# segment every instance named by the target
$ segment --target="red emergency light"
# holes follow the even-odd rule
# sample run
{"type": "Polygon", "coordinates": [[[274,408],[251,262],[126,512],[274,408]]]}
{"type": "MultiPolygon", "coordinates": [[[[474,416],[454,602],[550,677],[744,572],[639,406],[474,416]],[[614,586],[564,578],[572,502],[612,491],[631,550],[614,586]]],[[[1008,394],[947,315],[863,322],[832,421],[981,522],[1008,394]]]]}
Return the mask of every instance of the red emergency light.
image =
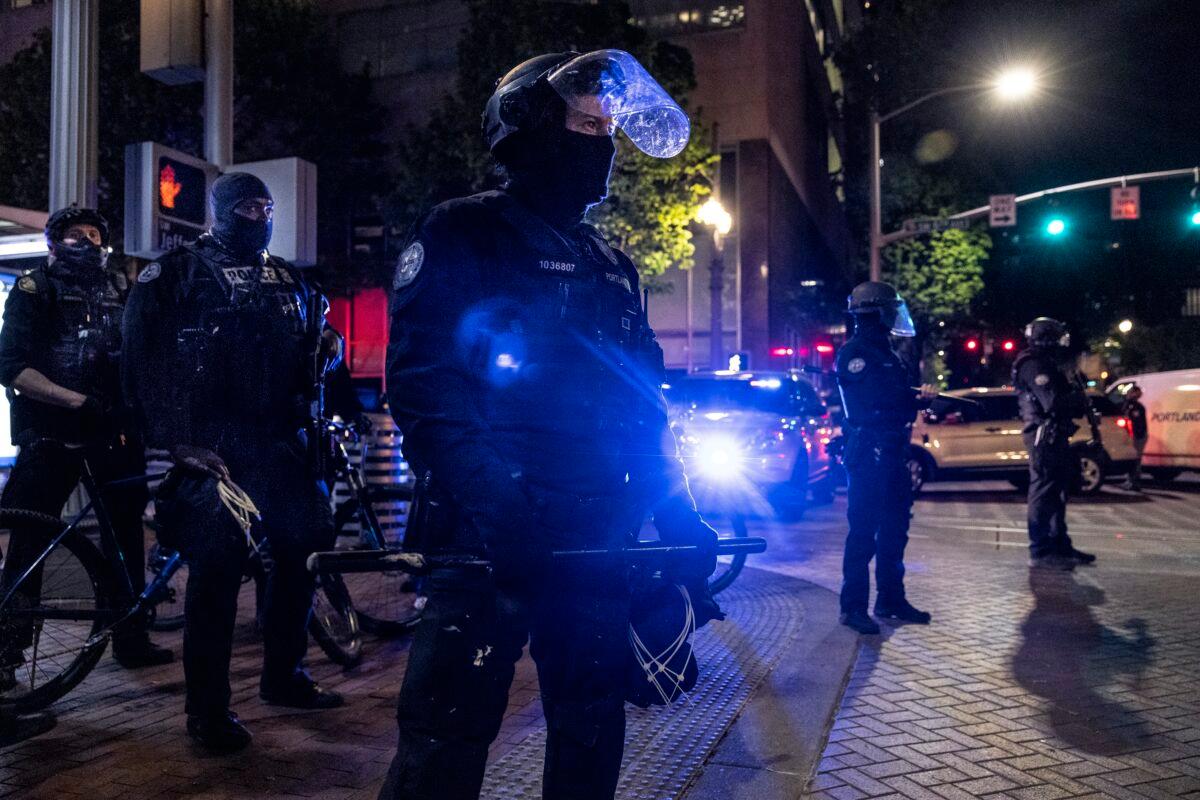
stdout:
{"type": "Polygon", "coordinates": [[[965,346],[968,351],[974,351],[978,349],[979,345],[978,340],[974,339],[970,339],[966,341],[965,346]]]}
{"type": "Polygon", "coordinates": [[[770,352],[772,356],[783,357],[791,356],[795,354],[794,348],[788,347],[775,347],[777,348],[772,348],[770,352]]]}
{"type": "Polygon", "coordinates": [[[834,347],[830,344],[817,344],[815,348],[818,353],[823,354],[830,354],[834,352],[834,347]]]}

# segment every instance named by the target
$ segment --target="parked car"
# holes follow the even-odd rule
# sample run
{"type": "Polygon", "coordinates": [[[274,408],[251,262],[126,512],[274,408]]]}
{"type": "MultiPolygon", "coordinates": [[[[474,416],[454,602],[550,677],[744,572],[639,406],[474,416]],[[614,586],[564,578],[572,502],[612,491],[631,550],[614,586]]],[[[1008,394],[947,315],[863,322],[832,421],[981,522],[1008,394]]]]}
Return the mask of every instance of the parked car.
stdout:
{"type": "MultiPolygon", "coordinates": [[[[981,387],[952,391],[936,399],[929,409],[919,414],[913,428],[909,462],[914,492],[933,480],[1007,480],[1020,489],[1028,486],[1028,456],[1021,434],[1022,426],[1015,389],[1006,386],[995,388],[981,387]]],[[[1080,472],[1076,490],[1083,493],[1098,492],[1107,478],[1127,473],[1136,459],[1127,420],[1120,416],[1118,408],[1101,393],[1088,394],[1092,405],[1100,414],[1100,443],[1094,443],[1090,426],[1086,419],[1076,420],[1079,429],[1069,441],[1079,460],[1080,472]]]]}
{"type": "Polygon", "coordinates": [[[739,513],[774,511],[786,518],[799,518],[811,497],[816,502],[831,501],[833,488],[827,446],[836,433],[825,407],[810,382],[795,371],[717,371],[700,372],[672,380],[664,389],[670,408],[671,422],[700,506],[737,504],[739,513]]]}
{"type": "Polygon", "coordinates": [[[1123,403],[1125,394],[1133,383],[1137,383],[1144,392],[1141,400],[1147,411],[1148,438],[1143,460],[1143,470],[1158,480],[1170,481],[1186,470],[1200,471],[1200,369],[1188,369],[1123,377],[1113,382],[1108,389],[1108,399],[1118,407],[1123,403]]]}

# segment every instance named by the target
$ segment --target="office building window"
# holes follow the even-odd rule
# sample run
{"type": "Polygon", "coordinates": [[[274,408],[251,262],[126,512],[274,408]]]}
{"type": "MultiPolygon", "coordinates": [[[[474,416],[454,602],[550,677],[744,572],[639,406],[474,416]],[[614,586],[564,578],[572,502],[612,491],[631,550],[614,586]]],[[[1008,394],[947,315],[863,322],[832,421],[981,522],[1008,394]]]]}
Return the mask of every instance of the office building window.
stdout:
{"type": "Polygon", "coordinates": [[[674,34],[708,30],[718,30],[739,27],[745,23],[745,6],[741,3],[727,2],[715,2],[711,0],[633,0],[630,4],[634,23],[649,30],[662,34],[674,34]]]}

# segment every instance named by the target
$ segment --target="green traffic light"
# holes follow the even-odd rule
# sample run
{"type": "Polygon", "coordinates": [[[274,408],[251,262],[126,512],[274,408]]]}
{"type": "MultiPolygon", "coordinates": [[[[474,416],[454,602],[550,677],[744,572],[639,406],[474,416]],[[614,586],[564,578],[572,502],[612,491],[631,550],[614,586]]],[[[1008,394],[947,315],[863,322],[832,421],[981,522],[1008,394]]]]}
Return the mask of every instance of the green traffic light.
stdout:
{"type": "Polygon", "coordinates": [[[1063,234],[1066,229],[1066,222],[1061,218],[1054,218],[1049,220],[1046,226],[1046,232],[1052,236],[1057,236],[1063,234]]]}
{"type": "Polygon", "coordinates": [[[1194,210],[1190,217],[1191,225],[1196,226],[1200,226],[1200,209],[1196,209],[1198,210],[1194,210]]]}

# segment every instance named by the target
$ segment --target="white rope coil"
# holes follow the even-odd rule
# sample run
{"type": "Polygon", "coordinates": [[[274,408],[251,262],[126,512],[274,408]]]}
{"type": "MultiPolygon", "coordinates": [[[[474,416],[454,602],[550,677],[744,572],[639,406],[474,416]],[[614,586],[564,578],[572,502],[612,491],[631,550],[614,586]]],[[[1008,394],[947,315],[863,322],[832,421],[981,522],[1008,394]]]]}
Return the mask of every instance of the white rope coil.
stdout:
{"type": "Polygon", "coordinates": [[[250,533],[254,520],[261,520],[261,514],[249,495],[240,487],[228,478],[222,478],[218,483],[217,489],[220,500],[244,532],[249,546],[258,553],[260,547],[250,533]]]}
{"type": "Polygon", "coordinates": [[[677,673],[669,667],[671,662],[687,644],[696,629],[695,613],[687,589],[681,585],[676,585],[684,600],[685,611],[683,627],[677,637],[660,652],[656,654],[645,644],[632,624],[629,627],[629,639],[636,659],[639,665],[646,674],[648,681],[653,685],[665,704],[670,704],[684,692],[682,685],[685,679],[687,667],[695,656],[690,650],[687,658],[677,673]],[[660,676],[670,685],[670,691],[664,690],[660,676]]]}

